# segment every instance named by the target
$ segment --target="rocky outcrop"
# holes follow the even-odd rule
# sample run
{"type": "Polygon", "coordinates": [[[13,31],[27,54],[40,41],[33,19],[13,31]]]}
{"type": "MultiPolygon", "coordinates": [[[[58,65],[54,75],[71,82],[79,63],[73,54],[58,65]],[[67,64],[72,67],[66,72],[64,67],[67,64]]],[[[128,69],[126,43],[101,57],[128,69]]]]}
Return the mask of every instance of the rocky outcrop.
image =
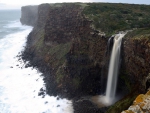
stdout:
{"type": "Polygon", "coordinates": [[[38,6],[24,6],[22,7],[21,8],[21,16],[20,21],[24,26],[24,24],[27,25],[34,26],[36,23],[38,15],[38,6]]]}
{"type": "Polygon", "coordinates": [[[150,111],[150,91],[149,91],[144,95],[145,94],[141,94],[134,100],[133,105],[132,105],[128,108],[129,109],[121,112],[122,113],[149,113],[150,111]]]}

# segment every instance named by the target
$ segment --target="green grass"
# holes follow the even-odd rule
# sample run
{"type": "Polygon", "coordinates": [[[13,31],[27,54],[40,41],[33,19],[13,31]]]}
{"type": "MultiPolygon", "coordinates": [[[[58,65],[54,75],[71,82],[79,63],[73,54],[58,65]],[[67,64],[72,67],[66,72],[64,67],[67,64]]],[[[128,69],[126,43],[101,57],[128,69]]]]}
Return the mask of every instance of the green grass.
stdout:
{"type": "Polygon", "coordinates": [[[61,3],[57,3],[53,4],[50,4],[51,7],[62,7],[63,4],[61,3]]]}
{"type": "MultiPolygon", "coordinates": [[[[43,49],[41,48],[43,50],[43,54],[44,56],[47,55],[51,58],[46,62],[48,63],[55,69],[59,68],[61,66],[65,63],[66,59],[66,56],[70,50],[71,44],[71,42],[68,42],[68,43],[56,45],[56,46],[51,47],[45,46],[47,47],[43,47],[43,49]]],[[[60,74],[58,73],[59,71],[55,74],[60,74]]]]}
{"type": "Polygon", "coordinates": [[[139,29],[136,29],[130,32],[129,31],[125,37],[128,38],[132,38],[130,37],[135,38],[150,38],[150,28],[143,28],[139,29]]]}
{"type": "Polygon", "coordinates": [[[36,33],[36,37],[37,41],[36,40],[35,46],[37,50],[41,49],[43,47],[44,39],[44,34],[45,34],[43,29],[41,30],[42,29],[38,30],[37,35],[36,33]]]}
{"type": "Polygon", "coordinates": [[[70,50],[71,46],[71,42],[68,42],[68,43],[56,45],[57,46],[50,47],[48,52],[52,55],[55,55],[56,59],[60,59],[66,55],[70,50]]]}
{"type": "Polygon", "coordinates": [[[65,2],[67,3],[63,2],[65,3],[51,3],[50,6],[53,7],[61,7],[66,5],[67,6],[72,6],[70,5],[74,6],[72,5],[81,6],[83,8],[87,6],[89,6],[85,3],[78,2],[70,3],[72,2],[69,3],[65,2]]]}
{"type": "Polygon", "coordinates": [[[128,109],[128,108],[133,102],[137,96],[136,92],[134,95],[133,93],[130,97],[130,95],[123,99],[117,102],[109,108],[106,112],[107,113],[120,113],[124,110],[128,109]]]}
{"type": "Polygon", "coordinates": [[[61,67],[59,68],[58,69],[56,73],[56,82],[58,83],[63,82],[61,80],[63,79],[65,75],[62,68],[61,67]]]}

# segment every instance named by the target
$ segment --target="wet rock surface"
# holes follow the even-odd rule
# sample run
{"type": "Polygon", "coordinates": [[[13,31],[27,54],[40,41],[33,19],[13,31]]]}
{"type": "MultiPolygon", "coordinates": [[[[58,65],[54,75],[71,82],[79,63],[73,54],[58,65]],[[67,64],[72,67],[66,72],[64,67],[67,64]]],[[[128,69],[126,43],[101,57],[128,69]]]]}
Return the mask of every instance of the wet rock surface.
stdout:
{"type": "Polygon", "coordinates": [[[88,99],[78,98],[77,100],[77,98],[73,100],[74,113],[103,113],[107,111],[108,107],[103,107],[99,108],[98,106],[94,104],[88,99]]]}

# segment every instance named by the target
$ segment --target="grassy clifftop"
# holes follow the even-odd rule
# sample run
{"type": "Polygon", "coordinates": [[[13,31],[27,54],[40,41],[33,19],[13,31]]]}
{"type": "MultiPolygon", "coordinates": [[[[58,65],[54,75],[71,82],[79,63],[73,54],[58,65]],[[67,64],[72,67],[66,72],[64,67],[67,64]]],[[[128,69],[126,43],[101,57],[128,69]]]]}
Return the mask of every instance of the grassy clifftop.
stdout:
{"type": "Polygon", "coordinates": [[[84,9],[83,14],[85,14],[89,19],[93,21],[93,26],[94,28],[106,33],[107,34],[112,34],[115,32],[123,30],[129,30],[135,28],[145,28],[150,27],[150,6],[148,5],[144,5],[126,4],[121,4],[113,3],[115,4],[105,3],[89,3],[84,9]]]}

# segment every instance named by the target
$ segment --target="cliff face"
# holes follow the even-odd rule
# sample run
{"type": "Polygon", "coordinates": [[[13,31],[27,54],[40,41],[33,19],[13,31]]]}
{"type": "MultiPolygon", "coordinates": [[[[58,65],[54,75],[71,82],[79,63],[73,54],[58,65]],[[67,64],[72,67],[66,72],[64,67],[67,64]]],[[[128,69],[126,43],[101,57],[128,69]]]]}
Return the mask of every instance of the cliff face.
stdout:
{"type": "MultiPolygon", "coordinates": [[[[108,56],[104,56],[107,49],[107,44],[108,38],[101,35],[102,31],[94,30],[93,27],[93,21],[97,22],[95,18],[97,14],[93,15],[90,15],[84,10],[86,5],[77,3],[75,4],[43,4],[38,6],[38,18],[33,30],[28,36],[27,45],[23,54],[23,60],[29,60],[32,66],[37,67],[43,74],[46,85],[47,93],[51,95],[58,95],[60,94],[67,97],[72,97],[84,95],[94,95],[102,93],[103,88],[107,77],[108,65],[110,54],[108,56]],[[87,13],[86,16],[83,12],[87,13]],[[93,19],[89,19],[92,16],[93,19]],[[103,76],[103,79],[100,78],[103,76]],[[100,85],[103,84],[103,86],[100,85]]],[[[124,92],[128,95],[117,103],[115,104],[121,108],[115,107],[115,105],[108,110],[108,113],[112,113],[117,111],[120,112],[128,107],[134,99],[136,95],[140,93],[145,91],[150,85],[148,74],[150,71],[150,43],[149,32],[145,31],[141,34],[135,36],[133,31],[128,34],[123,40],[122,47],[122,59],[118,81],[118,92],[124,92]]],[[[122,13],[122,21],[130,15],[122,13]]],[[[107,29],[110,25],[104,27],[107,33],[111,32],[107,29]]],[[[131,25],[131,22],[126,24],[131,25]]],[[[119,31],[120,26],[119,26],[117,31],[119,31]]],[[[108,6],[103,8],[107,8],[109,5],[108,6]]],[[[24,20],[24,17],[21,18],[24,20]]]]}
{"type": "Polygon", "coordinates": [[[100,83],[101,65],[105,51],[107,40],[103,37],[97,34],[100,32],[94,30],[90,28],[91,21],[88,21],[81,13],[83,9],[81,6],[73,4],[67,4],[55,5],[43,4],[39,6],[38,17],[37,25],[34,27],[33,31],[29,34],[27,43],[27,47],[24,53],[24,58],[30,60],[32,65],[39,67],[42,72],[44,72],[45,80],[47,88],[47,92],[50,94],[67,93],[67,95],[78,95],[79,92],[83,94],[87,93],[89,94],[96,93],[100,92],[99,87],[100,87],[100,83]],[[43,14],[42,12],[48,12],[43,14]]]}
{"type": "Polygon", "coordinates": [[[38,16],[36,24],[35,29],[38,28],[44,29],[48,16],[49,8],[50,8],[50,4],[42,4],[44,5],[39,5],[38,8],[37,12],[38,10],[38,15],[37,13],[38,16]]]}
{"type": "Polygon", "coordinates": [[[133,37],[127,37],[124,42],[124,64],[126,68],[126,74],[128,75],[132,82],[129,84],[134,86],[134,85],[138,84],[139,89],[143,90],[143,91],[149,87],[148,82],[147,76],[150,71],[150,53],[150,37],[148,36],[144,36],[145,34],[141,35],[143,36],[133,37]],[[147,81],[147,86],[146,84],[147,81]]]}
{"type": "Polygon", "coordinates": [[[23,6],[21,9],[21,16],[20,20],[23,25],[25,24],[26,25],[34,26],[37,20],[38,12],[38,6],[23,6]]]}

